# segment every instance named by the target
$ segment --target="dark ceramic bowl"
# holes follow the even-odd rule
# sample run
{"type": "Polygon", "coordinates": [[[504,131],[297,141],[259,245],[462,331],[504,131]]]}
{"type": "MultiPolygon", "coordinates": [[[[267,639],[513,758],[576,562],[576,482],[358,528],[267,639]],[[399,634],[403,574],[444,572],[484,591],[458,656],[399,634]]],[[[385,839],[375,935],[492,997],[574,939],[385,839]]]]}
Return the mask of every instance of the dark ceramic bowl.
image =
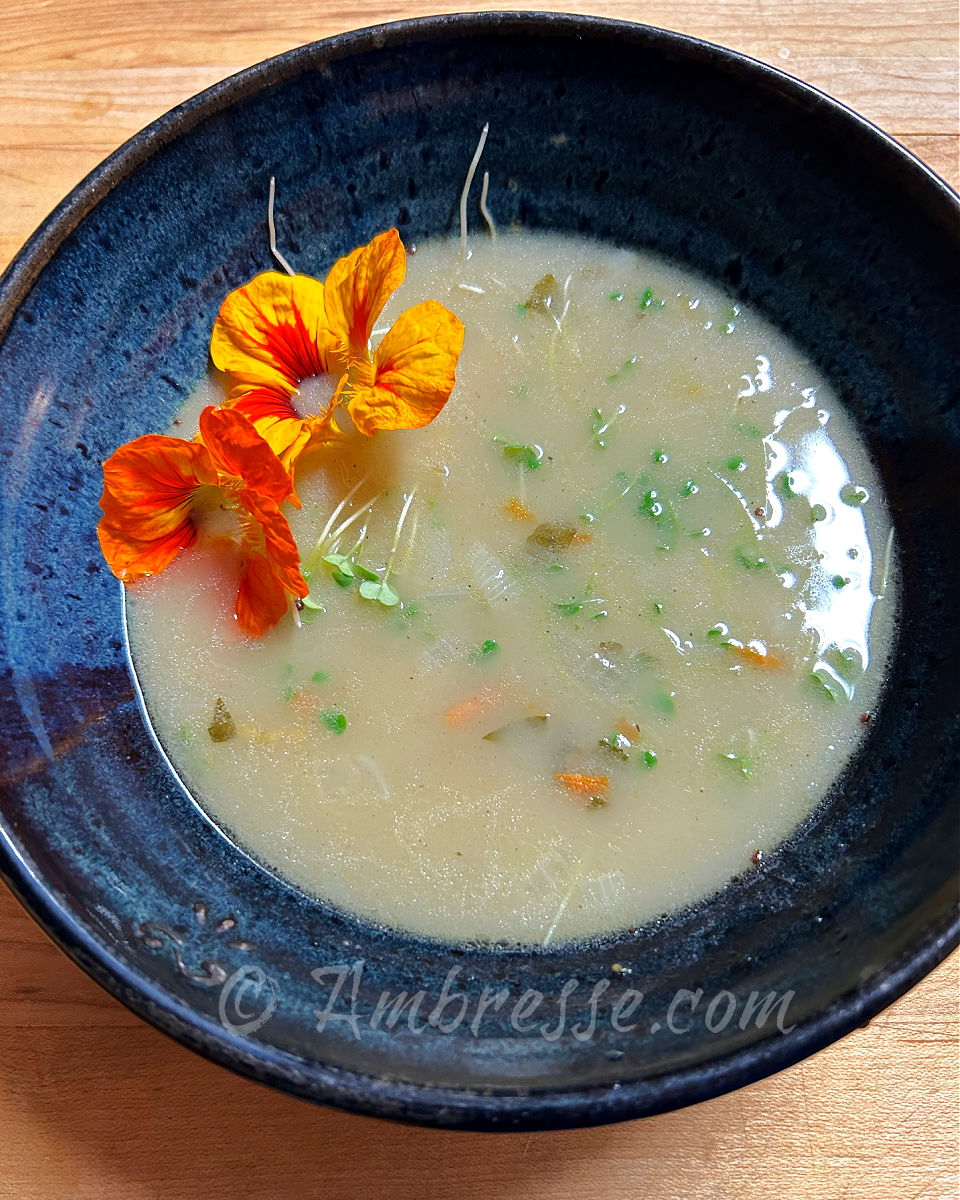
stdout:
{"type": "Polygon", "coordinates": [[[66,952],[114,995],[165,1032],[221,1063],[292,1093],[348,1109],[453,1128],[530,1129],[607,1122],[696,1102],[789,1065],[865,1022],[933,967],[956,942],[960,528],[955,292],[958,239],[957,198],[916,160],[848,110],[764,65],[671,33],[580,17],[487,14],[417,21],[338,37],[254,67],[184,104],[128,143],[76,189],[33,237],[0,284],[0,594],[2,598],[0,869],[18,897],[66,952]],[[811,819],[759,868],[694,909],[591,944],[534,952],[465,949],[385,932],[301,894],[238,852],[202,815],[176,781],[145,723],[125,657],[120,588],[104,568],[95,539],[102,461],[122,440],[165,427],[204,369],[211,323],[224,292],[270,265],[263,225],[269,176],[277,175],[283,242],[303,269],[321,273],[333,258],[395,223],[408,241],[452,231],[460,182],[482,122],[489,121],[494,210],[501,219],[651,247],[723,282],[783,327],[831,379],[860,426],[888,485],[904,574],[900,645],[864,751],[811,819]],[[435,1022],[374,1022],[380,992],[421,991],[435,1022]],[[506,993],[500,1007],[480,1008],[484,988],[506,993]]]}

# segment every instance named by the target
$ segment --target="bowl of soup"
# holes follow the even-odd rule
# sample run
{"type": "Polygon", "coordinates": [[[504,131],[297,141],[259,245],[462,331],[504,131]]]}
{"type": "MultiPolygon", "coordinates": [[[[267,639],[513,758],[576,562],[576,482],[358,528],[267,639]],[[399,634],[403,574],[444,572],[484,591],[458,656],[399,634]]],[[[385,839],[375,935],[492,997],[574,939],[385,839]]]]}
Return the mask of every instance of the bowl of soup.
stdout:
{"type": "MultiPolygon", "coordinates": [[[[959,637],[951,605],[960,581],[956,500],[956,197],[915,159],[846,109],[768,67],[676,34],[583,17],[484,14],[399,23],[310,45],[248,70],[179,107],[120,149],[56,210],[12,265],[0,288],[0,397],[6,466],[2,487],[3,693],[0,870],[27,908],[74,960],[136,1012],[215,1061],[299,1096],[367,1113],[454,1128],[533,1129],[610,1122],[696,1102],[784,1067],[862,1024],[929,970],[955,945],[959,637]],[[295,470],[300,507],[285,510],[309,590],[258,639],[237,629],[237,556],[219,516],[162,572],[126,588],[111,575],[97,541],[104,463],[119,446],[151,434],[192,442],[201,413],[230,405],[233,381],[210,361],[211,332],[225,298],[269,270],[323,279],[336,262],[396,229],[404,274],[370,332],[384,346],[412,307],[439,301],[465,331],[450,399],[424,428],[344,433],[295,470]]],[[[301,378],[295,396],[306,414],[331,403],[326,379],[301,378]]]]}

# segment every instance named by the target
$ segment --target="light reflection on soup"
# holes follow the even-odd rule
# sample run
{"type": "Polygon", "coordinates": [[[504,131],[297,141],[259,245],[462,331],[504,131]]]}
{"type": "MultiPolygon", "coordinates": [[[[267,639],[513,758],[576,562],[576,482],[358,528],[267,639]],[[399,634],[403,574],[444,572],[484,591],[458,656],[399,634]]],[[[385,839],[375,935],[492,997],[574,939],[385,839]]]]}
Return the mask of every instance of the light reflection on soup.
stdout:
{"type": "MultiPolygon", "coordinates": [[[[312,599],[323,607],[251,644],[235,633],[230,564],[195,551],[131,594],[128,616],[133,657],[156,731],[198,801],[249,853],[308,891],[379,923],[445,939],[548,944],[637,924],[715,891],[785,837],[821,799],[860,739],[880,684],[892,626],[889,526],[878,479],[828,386],[781,335],[713,287],[656,259],[578,240],[515,234],[476,245],[464,264],[454,243],[427,243],[409,263],[407,282],[383,314],[382,327],[422,297],[438,298],[465,321],[466,339],[453,398],[431,427],[343,443],[296,479],[304,507],[290,519],[305,561],[337,503],[360,482],[333,528],[374,502],[324,553],[310,579],[312,599]],[[361,597],[358,564],[383,575],[403,506],[412,495],[388,580],[400,603],[361,597]],[[236,729],[225,741],[210,737],[218,698],[236,729]]],[[[216,396],[211,382],[194,398],[184,423],[216,396]]]]}

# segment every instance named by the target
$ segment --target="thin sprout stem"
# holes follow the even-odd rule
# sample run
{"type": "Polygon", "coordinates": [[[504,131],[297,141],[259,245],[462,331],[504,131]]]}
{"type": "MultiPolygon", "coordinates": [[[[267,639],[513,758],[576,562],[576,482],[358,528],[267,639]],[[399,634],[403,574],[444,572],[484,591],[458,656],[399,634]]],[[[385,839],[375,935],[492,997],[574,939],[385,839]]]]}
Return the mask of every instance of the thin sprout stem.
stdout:
{"type": "MultiPolygon", "coordinates": [[[[345,506],[349,502],[366,480],[366,475],[347,494],[332,512],[313,548],[304,563],[304,571],[307,576],[312,574],[330,543],[336,540],[346,526],[339,527],[332,535],[330,531],[337,518],[345,506]]],[[[358,511],[357,516],[361,515],[374,501],[370,501],[364,508],[358,511]]]]}
{"type": "Polygon", "coordinates": [[[485,220],[489,229],[492,241],[496,244],[497,238],[497,230],[491,214],[487,206],[487,201],[489,185],[489,171],[484,171],[479,206],[481,213],[485,220]]]}
{"type": "Polygon", "coordinates": [[[316,544],[318,548],[324,541],[337,518],[345,506],[349,502],[364,483],[367,477],[365,476],[356,484],[350,489],[346,495],[333,511],[321,533],[316,544]]]}
{"type": "Polygon", "coordinates": [[[398,546],[401,532],[409,510],[416,493],[416,487],[406,496],[404,505],[402,509],[395,532],[391,549],[384,573],[383,582],[386,583],[390,575],[394,559],[398,546]]]}
{"type": "Polygon", "coordinates": [[[459,208],[460,222],[461,255],[465,260],[467,257],[467,202],[468,196],[480,158],[482,154],[489,130],[489,122],[484,125],[473,157],[469,167],[461,195],[459,208]]]}
{"type": "Polygon", "coordinates": [[[297,274],[277,247],[274,210],[276,186],[275,177],[270,177],[267,218],[268,222],[269,242],[271,252],[276,260],[290,276],[297,274]]]}
{"type": "Polygon", "coordinates": [[[361,529],[359,537],[347,556],[349,559],[353,559],[355,555],[359,553],[361,549],[367,533],[368,525],[364,524],[361,529]]]}
{"type": "Polygon", "coordinates": [[[354,513],[337,528],[330,536],[328,540],[330,542],[338,541],[342,535],[350,526],[373,506],[379,497],[375,496],[354,513]]]}

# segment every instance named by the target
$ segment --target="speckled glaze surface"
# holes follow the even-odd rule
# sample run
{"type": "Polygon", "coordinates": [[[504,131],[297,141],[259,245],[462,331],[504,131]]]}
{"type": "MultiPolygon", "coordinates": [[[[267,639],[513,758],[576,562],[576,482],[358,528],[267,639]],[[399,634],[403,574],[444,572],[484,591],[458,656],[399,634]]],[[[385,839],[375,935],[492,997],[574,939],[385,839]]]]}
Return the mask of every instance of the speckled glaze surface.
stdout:
{"type": "Polygon", "coordinates": [[[861,1024],[911,985],[955,945],[957,801],[960,776],[960,530],[956,276],[959,223],[956,196],[912,158],[848,111],[771,69],[678,35],[586,18],[489,14],[412,22],[339,37],[259,65],[185,104],[129,143],[79,186],[27,245],[0,285],[0,871],[42,925],[94,978],[158,1027],[235,1070],[305,1097],[379,1115],[458,1128],[533,1129],[614,1121],[698,1101],[784,1067],[861,1024]],[[903,569],[901,640],[885,701],[871,724],[866,749],[811,820],[761,866],[697,908],[596,943],[540,952],[480,950],[402,938],[303,896],[239,853],[207,822],[173,777],[143,720],[124,654],[120,587],[102,564],[95,536],[102,461],[121,441],[165,427],[205,368],[210,327],[224,293],[269,265],[264,220],[269,175],[277,175],[281,239],[302,270],[322,274],[333,258],[395,223],[407,242],[453,230],[460,182],[482,122],[490,121],[491,205],[501,221],[577,232],[656,249],[720,280],[768,314],[819,363],[859,422],[890,490],[903,569]],[[445,979],[470,1007],[457,1029],[372,1026],[380,992],[425,991],[424,1015],[442,995],[445,979]],[[790,993],[789,1032],[739,1019],[751,993],[790,993]],[[735,1017],[714,1031],[690,1001],[668,1013],[680,989],[734,997],[735,1017]],[[510,1000],[473,1022],[484,989],[506,990],[510,1000]],[[516,1021],[516,1003],[531,988],[545,997],[535,1015],[516,1021]],[[612,1017],[628,986],[645,994],[629,1016],[612,1017]]]}

